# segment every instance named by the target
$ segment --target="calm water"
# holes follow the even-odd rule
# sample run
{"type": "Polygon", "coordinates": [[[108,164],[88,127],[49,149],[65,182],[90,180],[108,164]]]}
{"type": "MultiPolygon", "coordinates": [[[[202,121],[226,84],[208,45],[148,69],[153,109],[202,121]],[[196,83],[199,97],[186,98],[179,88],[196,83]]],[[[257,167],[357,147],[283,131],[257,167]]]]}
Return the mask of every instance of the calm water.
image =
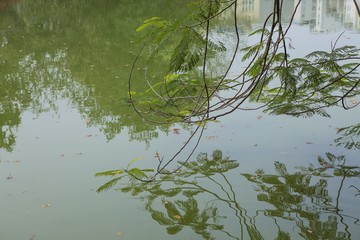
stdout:
{"type": "MultiPolygon", "coordinates": [[[[283,116],[270,116],[256,111],[240,111],[208,126],[196,154],[207,153],[210,159],[214,150],[221,150],[223,158],[235,159],[240,165],[224,173],[215,173],[209,178],[198,172],[185,179],[172,179],[161,185],[162,191],[151,189],[139,184],[137,192],[125,181],[120,184],[122,191],[110,190],[97,194],[96,189],[110,179],[94,177],[94,173],[125,167],[132,158],[142,157],[136,164],[142,167],[153,167],[157,165],[156,152],[166,157],[174,153],[190,134],[182,125],[158,126],[149,124],[137,116],[127,102],[127,80],[131,63],[138,50],[136,27],[151,16],[166,16],[176,7],[179,13],[186,10],[182,1],[132,1],[112,0],[68,1],[8,0],[0,3],[0,240],[121,239],[276,239],[360,239],[360,197],[355,187],[360,187],[360,176],[307,177],[296,167],[318,166],[317,158],[344,155],[348,166],[359,166],[359,151],[345,149],[334,145],[337,128],[358,123],[360,114],[359,108],[352,111],[331,108],[332,118],[295,119],[283,116]]],[[[359,22],[352,21],[352,11],[345,12],[335,7],[323,13],[321,23],[314,20],[311,13],[305,11],[296,18],[296,22],[290,35],[293,39],[293,56],[301,56],[312,50],[327,50],[343,31],[339,44],[360,46],[359,22]]],[[[244,37],[264,19],[267,1],[261,1],[261,7],[240,22],[244,37]]],[[[227,36],[229,28],[221,25],[220,36],[227,36]]],[[[149,63],[154,75],[161,74],[162,69],[157,69],[149,63]]],[[[137,69],[138,76],[143,75],[143,69],[137,69]]],[[[294,7],[289,0],[287,10],[294,7]]],[[[332,176],[333,168],[326,171],[332,176]]],[[[245,9],[238,9],[245,15],[245,9]]]]}

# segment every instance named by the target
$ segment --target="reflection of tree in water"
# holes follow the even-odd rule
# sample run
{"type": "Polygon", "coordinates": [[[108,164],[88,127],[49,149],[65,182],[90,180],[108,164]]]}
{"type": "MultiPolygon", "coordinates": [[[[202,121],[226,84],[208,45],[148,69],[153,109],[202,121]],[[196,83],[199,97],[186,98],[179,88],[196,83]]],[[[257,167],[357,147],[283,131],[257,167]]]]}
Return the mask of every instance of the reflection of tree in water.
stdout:
{"type": "MultiPolygon", "coordinates": [[[[55,0],[46,1],[32,0],[20,0],[16,1],[5,1],[0,10],[0,45],[1,49],[0,60],[0,76],[2,80],[0,84],[0,104],[1,122],[0,147],[10,151],[15,144],[16,128],[20,124],[21,114],[25,111],[31,111],[37,114],[51,109],[56,111],[57,99],[66,99],[78,110],[89,126],[94,126],[100,129],[109,141],[125,128],[129,128],[130,138],[143,141],[148,141],[152,138],[157,137],[157,131],[166,129],[149,124],[145,124],[125,101],[127,97],[127,81],[129,70],[129,65],[135,56],[131,51],[135,46],[135,30],[145,18],[154,14],[159,16],[167,14],[163,6],[168,6],[170,10],[177,2],[164,0],[150,1],[129,1],[107,0],[103,1],[93,0],[86,1],[70,0],[63,1],[55,0]]],[[[143,77],[143,72],[140,68],[137,72],[137,77],[143,77]]]]}
{"type": "Polygon", "coordinates": [[[8,151],[12,151],[13,147],[15,143],[16,136],[14,132],[17,128],[20,123],[20,113],[18,108],[16,104],[8,103],[1,102],[0,105],[0,138],[0,148],[3,148],[8,151]]]}
{"type": "Polygon", "coordinates": [[[343,220],[346,218],[352,219],[354,224],[358,225],[359,218],[350,216],[343,213],[340,207],[341,193],[345,179],[360,176],[359,166],[349,166],[345,165],[346,158],[343,156],[336,156],[330,153],[326,153],[326,159],[320,156],[318,158],[318,162],[320,166],[316,168],[311,163],[309,167],[300,167],[301,171],[292,174],[287,171],[285,164],[277,162],[275,162],[275,166],[276,174],[266,174],[260,169],[253,174],[241,174],[250,181],[257,185],[256,190],[258,192],[258,200],[271,204],[276,209],[265,209],[266,215],[274,218],[278,218],[295,221],[301,231],[299,234],[306,239],[350,239],[351,235],[348,224],[343,220]],[[337,190],[337,194],[333,200],[334,196],[329,193],[327,177],[332,177],[334,176],[341,177],[340,185],[337,190]],[[328,172],[333,169],[332,173],[328,172]],[[313,181],[317,181],[314,185],[313,181]]]}
{"type": "Polygon", "coordinates": [[[348,149],[360,149],[360,123],[345,127],[338,129],[338,132],[340,135],[341,136],[334,140],[336,142],[338,146],[343,146],[348,149]]]}
{"type": "MultiPolygon", "coordinates": [[[[267,174],[262,170],[258,170],[253,174],[246,173],[242,174],[249,182],[254,184],[258,202],[262,203],[261,208],[270,204],[271,207],[256,210],[256,215],[251,217],[250,210],[242,206],[235,184],[228,176],[230,170],[239,167],[238,162],[222,156],[222,152],[217,150],[213,152],[211,159],[207,154],[199,154],[196,161],[185,163],[184,168],[173,174],[164,174],[157,180],[150,182],[141,182],[131,176],[134,175],[140,176],[139,169],[128,175],[125,171],[97,173],[98,176],[112,175],[117,177],[99,188],[99,192],[112,188],[115,184],[120,182],[126,184],[120,186],[119,190],[140,198],[145,201],[145,207],[155,221],[164,226],[168,234],[176,234],[187,228],[191,229],[205,239],[264,239],[268,239],[269,234],[262,230],[263,226],[258,224],[266,218],[272,221],[273,234],[277,234],[276,239],[291,239],[296,233],[306,239],[351,239],[348,220],[352,221],[354,225],[358,225],[359,218],[346,215],[340,207],[344,179],[360,176],[359,167],[345,165],[345,158],[328,153],[326,158],[319,157],[320,167],[309,166],[296,173],[289,173],[284,164],[275,162],[275,174],[267,174]],[[328,177],[341,177],[341,183],[334,197],[329,188],[328,177]],[[239,225],[234,228],[234,217],[239,225]],[[229,210],[231,214],[222,215],[229,210]],[[129,178],[129,182],[125,183],[125,178],[129,178]],[[299,229],[293,233],[295,228],[299,229]]],[[[144,170],[144,174],[150,170],[144,170]]]]}

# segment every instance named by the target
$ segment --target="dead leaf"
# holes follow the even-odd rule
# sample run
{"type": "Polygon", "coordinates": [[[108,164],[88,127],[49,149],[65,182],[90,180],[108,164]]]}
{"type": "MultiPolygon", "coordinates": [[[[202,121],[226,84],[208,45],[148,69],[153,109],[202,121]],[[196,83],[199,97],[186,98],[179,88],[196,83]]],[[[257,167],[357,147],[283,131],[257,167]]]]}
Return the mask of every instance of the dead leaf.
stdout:
{"type": "Polygon", "coordinates": [[[174,215],[173,218],[176,219],[180,219],[182,217],[179,215],[174,215]]]}
{"type": "Polygon", "coordinates": [[[262,119],[262,116],[260,115],[255,118],[259,119],[262,119]]]}
{"type": "Polygon", "coordinates": [[[41,206],[42,208],[46,208],[50,207],[50,204],[48,203],[43,204],[41,206]]]}
{"type": "Polygon", "coordinates": [[[175,134],[180,134],[180,129],[176,128],[173,128],[171,131],[175,134]]]}
{"type": "Polygon", "coordinates": [[[205,139],[208,140],[213,140],[217,137],[215,136],[206,136],[205,139]]]}

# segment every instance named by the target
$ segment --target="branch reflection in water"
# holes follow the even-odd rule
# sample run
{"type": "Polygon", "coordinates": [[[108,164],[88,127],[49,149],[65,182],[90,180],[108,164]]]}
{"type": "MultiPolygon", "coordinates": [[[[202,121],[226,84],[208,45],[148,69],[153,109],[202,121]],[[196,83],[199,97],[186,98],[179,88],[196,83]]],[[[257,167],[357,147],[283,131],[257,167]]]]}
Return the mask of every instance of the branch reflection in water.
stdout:
{"type": "Polygon", "coordinates": [[[269,227],[274,234],[273,239],[290,239],[301,236],[306,239],[351,239],[351,227],[359,225],[359,219],[349,214],[341,209],[342,205],[344,188],[349,183],[348,190],[352,190],[351,195],[352,200],[358,200],[357,196],[358,186],[352,185],[352,178],[360,178],[360,167],[346,165],[346,156],[336,156],[331,153],[325,153],[326,157],[318,156],[318,166],[311,164],[306,167],[299,167],[298,171],[290,174],[284,163],[274,162],[274,174],[266,173],[261,168],[252,173],[244,173],[240,174],[248,181],[243,182],[244,178],[240,178],[236,170],[239,166],[239,162],[223,156],[222,151],[214,150],[210,158],[207,153],[200,153],[195,161],[185,163],[183,168],[174,174],[165,174],[151,182],[143,182],[121,170],[98,173],[96,176],[119,175],[98,188],[98,192],[112,189],[117,182],[115,189],[131,195],[144,201],[146,210],[156,222],[165,227],[168,234],[173,235],[190,229],[204,239],[269,239],[269,227]],[[257,199],[250,208],[244,199],[247,193],[246,188],[247,183],[251,184],[257,199]],[[339,184],[335,187],[329,184],[330,178],[340,178],[339,184]]]}

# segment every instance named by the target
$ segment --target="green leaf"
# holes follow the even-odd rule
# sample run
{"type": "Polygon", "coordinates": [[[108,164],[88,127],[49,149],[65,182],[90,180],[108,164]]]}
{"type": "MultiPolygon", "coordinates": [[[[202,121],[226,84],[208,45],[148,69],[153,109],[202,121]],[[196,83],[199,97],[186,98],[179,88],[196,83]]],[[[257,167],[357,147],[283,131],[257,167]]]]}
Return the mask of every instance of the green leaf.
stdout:
{"type": "Polygon", "coordinates": [[[114,186],[115,186],[117,182],[123,178],[123,176],[119,176],[121,177],[115,178],[113,179],[104,184],[97,189],[96,192],[100,193],[101,192],[108,190],[114,186]]]}
{"type": "Polygon", "coordinates": [[[147,178],[147,176],[144,171],[138,168],[133,168],[129,170],[127,170],[127,173],[137,178],[143,179],[141,178],[147,178]]]}
{"type": "Polygon", "coordinates": [[[140,32],[149,27],[158,27],[158,28],[162,27],[166,27],[168,25],[168,21],[163,20],[161,17],[152,17],[152,18],[145,20],[143,24],[136,29],[136,32],[140,32]]]}
{"type": "Polygon", "coordinates": [[[131,164],[133,164],[133,163],[143,159],[143,157],[136,157],[138,158],[134,158],[128,163],[130,164],[128,164],[126,169],[128,169],[131,164]]]}
{"type": "Polygon", "coordinates": [[[111,170],[103,172],[99,172],[95,174],[96,177],[101,176],[114,176],[119,175],[125,172],[123,171],[125,170],[119,169],[117,170],[111,170]]]}

